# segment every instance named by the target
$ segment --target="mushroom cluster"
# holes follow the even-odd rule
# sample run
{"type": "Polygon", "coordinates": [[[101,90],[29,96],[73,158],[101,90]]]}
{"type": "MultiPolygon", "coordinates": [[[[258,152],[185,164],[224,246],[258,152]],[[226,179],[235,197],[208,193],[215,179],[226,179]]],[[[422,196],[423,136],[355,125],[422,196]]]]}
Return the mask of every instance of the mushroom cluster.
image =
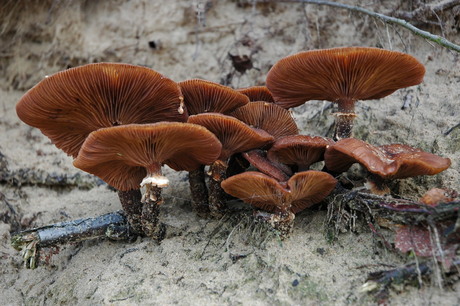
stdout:
{"type": "Polygon", "coordinates": [[[116,189],[133,233],[160,239],[162,234],[159,218],[159,206],[163,202],[160,191],[170,183],[160,170],[164,164],[177,171],[188,171],[191,191],[193,209],[201,216],[221,217],[227,210],[226,203],[229,195],[237,197],[263,212],[257,212],[286,238],[292,230],[295,214],[321,201],[330,194],[337,184],[336,176],[345,171],[355,162],[365,166],[372,175],[387,179],[439,173],[450,166],[450,160],[402,144],[376,147],[350,137],[353,125],[355,100],[379,99],[400,88],[417,84],[422,81],[425,69],[415,58],[403,53],[372,48],[354,47],[307,51],[284,58],[274,65],[267,75],[267,85],[236,89],[205,80],[193,79],[177,83],[149,68],[117,63],[97,63],[69,69],[45,78],[22,97],[16,107],[19,118],[28,124],[39,129],[59,148],[74,158],[74,166],[97,176],[116,189]],[[288,109],[313,99],[328,100],[338,104],[335,139],[300,134],[296,124],[288,109]],[[324,171],[311,170],[310,165],[324,160],[324,171]]]}

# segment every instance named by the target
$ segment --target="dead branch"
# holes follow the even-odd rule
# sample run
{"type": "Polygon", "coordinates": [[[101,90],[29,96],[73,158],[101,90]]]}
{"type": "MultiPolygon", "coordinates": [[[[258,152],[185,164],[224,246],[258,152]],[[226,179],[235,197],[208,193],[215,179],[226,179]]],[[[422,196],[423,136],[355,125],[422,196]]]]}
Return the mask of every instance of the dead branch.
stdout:
{"type": "MultiPolygon", "coordinates": [[[[421,277],[426,277],[431,275],[434,270],[432,261],[425,261],[427,262],[411,263],[398,268],[370,273],[365,284],[362,285],[361,290],[362,292],[371,293],[380,301],[388,299],[389,291],[392,285],[405,284],[415,284],[421,285],[420,282],[421,277]]],[[[456,268],[460,263],[460,259],[457,258],[453,263],[450,271],[446,271],[446,273],[455,272],[459,273],[456,268]]]]}
{"type": "Polygon", "coordinates": [[[396,224],[409,225],[428,225],[451,220],[455,221],[460,215],[460,201],[456,200],[451,202],[441,203],[436,206],[429,206],[422,203],[404,199],[399,199],[389,196],[381,196],[360,191],[355,191],[346,189],[338,184],[335,190],[325,200],[328,204],[328,223],[333,226],[336,232],[346,228],[352,228],[349,216],[356,212],[363,214],[368,219],[365,221],[375,220],[377,216],[379,218],[388,220],[396,224]]]}
{"type": "MultiPolygon", "coordinates": [[[[334,191],[324,200],[327,204],[327,211],[326,234],[329,239],[336,237],[339,233],[349,231],[356,231],[357,220],[360,219],[367,223],[375,235],[379,236],[378,231],[382,222],[388,226],[399,225],[430,227],[434,227],[438,224],[450,224],[452,225],[448,232],[443,233],[443,237],[449,240],[453,239],[452,243],[458,240],[457,236],[460,231],[460,201],[457,199],[453,201],[438,204],[437,206],[430,206],[422,203],[404,199],[400,199],[389,196],[380,196],[358,190],[351,190],[344,188],[339,182],[334,191]]],[[[386,244],[384,238],[382,243],[386,244]]]]}
{"type": "Polygon", "coordinates": [[[408,20],[412,20],[426,22],[430,18],[436,17],[436,15],[440,13],[448,10],[460,4],[460,0],[448,0],[433,4],[425,4],[421,2],[418,4],[418,8],[414,10],[409,12],[405,11],[397,11],[393,13],[394,17],[401,18],[408,20]]]}
{"type": "MultiPolygon", "coordinates": [[[[389,196],[381,196],[368,193],[358,190],[348,190],[338,184],[333,193],[325,199],[328,205],[328,234],[335,236],[338,232],[346,230],[354,230],[355,221],[357,214],[366,221],[374,234],[379,237],[388,250],[396,250],[378,231],[378,224],[385,220],[384,224],[395,225],[400,229],[402,225],[425,228],[435,231],[433,236],[436,249],[439,253],[433,252],[433,258],[424,262],[409,264],[399,268],[371,273],[360,291],[373,294],[376,299],[383,302],[387,300],[390,288],[396,284],[412,284],[421,286],[423,276],[436,278],[440,280],[444,277],[454,273],[458,274],[459,270],[454,267],[460,263],[460,259],[453,257],[450,270],[441,271],[436,261],[447,262],[443,254],[450,246],[459,244],[460,220],[460,203],[458,199],[432,206],[409,200],[396,198],[389,196]],[[441,234],[438,229],[444,229],[441,234]],[[445,227],[440,227],[442,223],[445,227]]],[[[418,250],[413,250],[416,255],[418,250]]]]}
{"type": "Polygon", "coordinates": [[[129,227],[125,216],[122,211],[119,211],[92,218],[86,218],[53,224],[37,228],[26,230],[12,235],[11,239],[11,243],[14,248],[20,251],[23,258],[25,267],[33,269],[37,267],[40,249],[46,247],[53,247],[70,242],[76,242],[103,237],[119,240],[127,240],[131,238],[129,227]]]}
{"type": "Polygon", "coordinates": [[[450,128],[445,132],[443,134],[444,136],[448,136],[451,132],[460,127],[460,122],[454,126],[450,128]]]}
{"type": "MultiPolygon", "coordinates": [[[[301,3],[310,4],[324,5],[348,10],[354,12],[365,14],[389,24],[395,24],[407,29],[416,35],[426,39],[433,42],[446,48],[460,53],[460,46],[451,42],[443,37],[436,35],[426,31],[420,29],[414,26],[405,20],[398,18],[392,17],[366,9],[361,7],[338,3],[330,1],[314,0],[280,0],[275,2],[301,3]]],[[[258,2],[274,2],[276,1],[270,0],[255,0],[258,2]]]]}

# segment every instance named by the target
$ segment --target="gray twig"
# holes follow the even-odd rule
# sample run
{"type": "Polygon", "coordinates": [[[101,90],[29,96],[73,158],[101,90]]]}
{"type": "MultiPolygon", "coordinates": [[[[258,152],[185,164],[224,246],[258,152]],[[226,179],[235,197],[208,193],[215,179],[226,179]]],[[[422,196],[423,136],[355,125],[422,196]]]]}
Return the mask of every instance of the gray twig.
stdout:
{"type": "MultiPolygon", "coordinates": [[[[445,38],[420,29],[414,26],[405,20],[393,17],[388,16],[383,14],[374,12],[370,10],[360,7],[330,1],[314,0],[280,0],[276,2],[286,2],[301,3],[323,5],[339,8],[368,15],[389,24],[395,24],[403,27],[414,33],[414,34],[433,42],[446,48],[460,53],[460,46],[451,42],[445,38]]],[[[275,2],[272,0],[258,0],[258,2],[275,2]]]]}
{"type": "MultiPolygon", "coordinates": [[[[421,281],[421,277],[428,276],[434,272],[433,262],[429,261],[419,263],[417,262],[408,264],[394,269],[375,272],[370,273],[366,282],[360,289],[361,292],[373,293],[376,298],[380,301],[383,302],[388,299],[390,286],[397,284],[404,284],[413,283],[414,280],[419,279],[419,283],[421,281]]],[[[456,258],[453,262],[453,264],[449,271],[446,272],[458,273],[455,267],[460,263],[460,259],[456,258]]]]}
{"type": "Polygon", "coordinates": [[[422,21],[426,22],[426,19],[435,16],[439,13],[451,9],[460,4],[460,0],[449,0],[438,3],[434,4],[427,4],[419,3],[419,7],[411,12],[403,11],[395,12],[394,15],[399,18],[403,18],[407,20],[411,20],[422,21]]]}
{"type": "Polygon", "coordinates": [[[70,242],[75,242],[103,237],[114,239],[126,240],[130,238],[130,230],[125,216],[122,211],[118,211],[93,218],[86,218],[53,224],[37,228],[22,231],[13,235],[11,239],[11,243],[14,248],[20,251],[24,261],[24,265],[28,268],[34,269],[38,263],[40,248],[47,247],[51,247],[70,242]]]}
{"type": "Polygon", "coordinates": [[[457,128],[459,128],[460,126],[460,121],[459,123],[449,129],[445,132],[443,134],[444,136],[448,136],[451,132],[457,128]]]}

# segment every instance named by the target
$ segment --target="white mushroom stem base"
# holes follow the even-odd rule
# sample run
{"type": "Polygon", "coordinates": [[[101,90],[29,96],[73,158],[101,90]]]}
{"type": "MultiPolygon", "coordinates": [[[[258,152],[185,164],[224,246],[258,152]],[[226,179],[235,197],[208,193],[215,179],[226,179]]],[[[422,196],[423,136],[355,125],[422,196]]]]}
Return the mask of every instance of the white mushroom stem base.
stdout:
{"type": "Polygon", "coordinates": [[[277,231],[279,232],[280,239],[284,239],[290,236],[293,230],[295,215],[289,211],[273,213],[269,213],[261,211],[255,211],[254,216],[256,220],[260,220],[269,224],[277,231]]]}
{"type": "Polygon", "coordinates": [[[142,202],[146,203],[147,201],[151,201],[156,202],[158,199],[156,195],[156,190],[159,188],[163,188],[168,186],[169,184],[169,180],[167,177],[160,175],[151,175],[153,176],[148,176],[143,179],[140,185],[141,187],[145,187],[145,192],[142,199],[142,202]]]}
{"type": "Polygon", "coordinates": [[[159,215],[160,211],[159,207],[163,202],[161,195],[162,188],[168,186],[169,180],[165,177],[161,175],[148,175],[141,183],[141,187],[145,187],[145,192],[142,198],[143,206],[141,216],[141,222],[143,231],[145,235],[151,237],[156,240],[161,240],[164,235],[163,227],[159,220],[159,215]]]}

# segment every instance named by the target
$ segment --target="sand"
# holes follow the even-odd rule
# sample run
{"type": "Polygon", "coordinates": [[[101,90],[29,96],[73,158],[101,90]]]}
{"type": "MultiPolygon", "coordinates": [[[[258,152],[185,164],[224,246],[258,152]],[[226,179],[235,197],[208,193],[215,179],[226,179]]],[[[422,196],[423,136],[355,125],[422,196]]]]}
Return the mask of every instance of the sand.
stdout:
{"type": "MultiPolygon", "coordinates": [[[[382,100],[358,102],[355,136],[374,144],[406,143],[452,159],[452,167],[437,176],[402,180],[395,191],[405,197],[415,199],[434,186],[460,190],[460,128],[445,133],[460,122],[460,63],[458,54],[422,39],[397,26],[389,26],[368,17],[322,6],[287,3],[253,5],[251,1],[55,1],[5,2],[1,27],[0,68],[0,151],[7,159],[9,172],[27,168],[31,172],[52,173],[66,175],[82,174],[81,185],[86,182],[92,188],[52,187],[41,184],[15,184],[4,182],[0,185],[0,280],[0,299],[4,305],[71,304],[340,304],[373,303],[372,297],[359,291],[369,272],[411,262],[406,255],[389,252],[378,243],[361,219],[356,233],[342,233],[332,242],[325,235],[325,211],[316,209],[297,214],[293,236],[283,242],[251,221],[249,207],[234,202],[242,211],[218,220],[200,219],[192,212],[186,174],[165,169],[173,184],[165,190],[166,203],[162,208],[162,220],[175,229],[159,244],[145,237],[130,243],[105,240],[88,241],[60,247],[60,252],[34,270],[24,269],[20,255],[10,245],[10,232],[57,222],[95,216],[120,209],[117,195],[105,185],[96,186],[95,180],[72,166],[72,159],[59,150],[39,131],[20,122],[15,112],[15,104],[26,91],[46,76],[71,66],[103,61],[123,62],[151,67],[176,81],[199,77],[237,88],[263,84],[268,70],[280,58],[302,50],[343,46],[371,46],[407,52],[426,65],[427,72],[423,84],[398,91],[382,100]],[[229,54],[250,56],[254,67],[242,74],[233,67],[229,54]],[[17,215],[8,213],[12,207],[17,215]]],[[[458,283],[439,288],[435,281],[425,281],[422,288],[406,287],[391,291],[390,300],[393,304],[459,304],[458,283]]],[[[292,111],[303,134],[326,136],[333,121],[328,102],[312,101],[292,111]]],[[[388,1],[351,1],[343,1],[385,13],[408,7],[388,1]]],[[[443,34],[458,44],[459,25],[450,12],[439,16],[444,21],[443,34]]],[[[425,30],[441,35],[439,26],[427,26],[425,30]]]]}

